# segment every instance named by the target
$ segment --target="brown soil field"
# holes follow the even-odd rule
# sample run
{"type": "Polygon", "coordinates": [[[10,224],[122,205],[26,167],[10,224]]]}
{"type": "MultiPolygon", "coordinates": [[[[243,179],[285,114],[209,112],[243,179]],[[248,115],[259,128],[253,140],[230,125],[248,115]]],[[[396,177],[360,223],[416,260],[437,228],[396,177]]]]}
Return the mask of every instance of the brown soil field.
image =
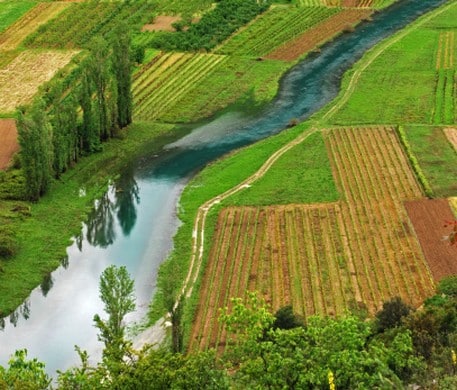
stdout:
{"type": "Polygon", "coordinates": [[[72,3],[70,2],[41,2],[29,11],[21,18],[0,35],[0,51],[12,50],[16,49],[27,36],[38,29],[38,27],[44,24],[48,21],[56,16],[72,3]]]}
{"type": "Polygon", "coordinates": [[[52,78],[56,71],[66,65],[77,51],[24,51],[4,68],[0,70],[0,112],[8,113],[13,112],[18,105],[28,103],[37,91],[39,86],[52,78]]]}
{"type": "Polygon", "coordinates": [[[453,146],[457,153],[457,128],[446,128],[443,130],[446,136],[449,141],[453,146]]]}
{"type": "Polygon", "coordinates": [[[433,279],[403,204],[405,200],[422,199],[422,194],[396,136],[393,128],[375,127],[371,128],[348,128],[334,129],[325,133],[325,140],[336,182],[343,200],[338,203],[260,207],[231,207],[222,210],[219,216],[201,288],[199,303],[189,345],[191,349],[223,348],[225,341],[225,331],[217,321],[219,309],[230,305],[230,297],[243,297],[246,291],[258,291],[274,310],[291,303],[295,311],[305,317],[316,314],[339,316],[352,308],[366,308],[371,315],[382,308],[382,302],[399,295],[406,302],[417,307],[434,291],[433,279]]]}
{"type": "Polygon", "coordinates": [[[372,11],[363,9],[345,9],[308,30],[304,33],[281,46],[267,55],[266,58],[279,60],[292,61],[297,59],[305,53],[310,51],[327,41],[336,35],[348,29],[370,15],[372,11]]]}
{"type": "Polygon", "coordinates": [[[426,199],[414,201],[405,202],[405,206],[412,222],[434,279],[437,283],[444,277],[457,274],[457,247],[452,245],[442,237],[449,235],[451,227],[445,227],[445,223],[454,220],[454,215],[450,207],[447,199],[426,199]]]}
{"type": "Polygon", "coordinates": [[[154,23],[147,24],[143,26],[142,31],[175,31],[175,30],[172,26],[172,24],[182,19],[181,18],[180,16],[173,16],[159,15],[154,19],[154,23]]]}
{"type": "Polygon", "coordinates": [[[0,119],[0,170],[7,168],[13,155],[20,149],[18,144],[16,124],[14,119],[0,119]]]}

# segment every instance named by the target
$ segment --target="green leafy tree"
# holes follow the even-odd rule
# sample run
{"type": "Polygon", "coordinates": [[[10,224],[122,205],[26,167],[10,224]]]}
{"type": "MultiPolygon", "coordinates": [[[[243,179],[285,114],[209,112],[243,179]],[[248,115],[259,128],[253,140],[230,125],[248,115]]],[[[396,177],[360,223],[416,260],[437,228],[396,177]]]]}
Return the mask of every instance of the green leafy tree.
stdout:
{"type": "Polygon", "coordinates": [[[125,326],[123,323],[124,316],[135,309],[134,286],[134,282],[130,277],[125,266],[117,267],[113,265],[103,271],[100,280],[100,297],[105,305],[104,310],[108,315],[108,319],[104,320],[97,314],[94,317],[95,325],[100,331],[99,338],[105,345],[103,356],[107,361],[115,364],[121,362],[128,351],[129,344],[125,339],[125,326]]]}
{"type": "Polygon", "coordinates": [[[113,59],[112,64],[117,86],[117,122],[120,128],[124,127],[131,123],[132,119],[133,105],[132,89],[131,70],[132,65],[130,52],[131,50],[131,38],[127,24],[122,23],[117,26],[111,39],[112,41],[113,59]]]}
{"type": "Polygon", "coordinates": [[[37,360],[36,358],[29,360],[27,358],[27,350],[24,349],[16,351],[13,357],[9,361],[9,367],[6,369],[0,366],[0,389],[17,390],[41,390],[48,389],[51,383],[51,379],[45,371],[45,365],[37,360]]]}
{"type": "Polygon", "coordinates": [[[26,189],[27,197],[31,200],[36,200],[47,191],[50,185],[53,174],[52,165],[54,153],[53,153],[52,130],[51,126],[47,119],[44,102],[40,99],[36,99],[29,109],[23,107],[18,109],[18,119],[17,123],[18,129],[18,137],[21,150],[21,164],[27,184],[26,189]]]}
{"type": "Polygon", "coordinates": [[[407,316],[411,312],[412,308],[404,303],[400,297],[395,297],[390,300],[383,303],[383,308],[376,315],[378,330],[382,332],[388,329],[394,328],[400,325],[403,318],[407,316]]]}

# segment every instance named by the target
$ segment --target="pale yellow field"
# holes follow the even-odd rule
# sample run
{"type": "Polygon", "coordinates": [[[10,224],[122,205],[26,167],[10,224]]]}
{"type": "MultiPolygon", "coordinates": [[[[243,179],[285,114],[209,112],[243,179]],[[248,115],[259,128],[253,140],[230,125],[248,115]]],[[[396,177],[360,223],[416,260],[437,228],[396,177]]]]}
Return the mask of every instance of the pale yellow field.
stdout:
{"type": "Polygon", "coordinates": [[[0,71],[0,112],[5,113],[13,112],[18,105],[29,103],[41,84],[51,79],[56,72],[61,68],[66,65],[77,52],[75,51],[24,51],[0,71]]]}

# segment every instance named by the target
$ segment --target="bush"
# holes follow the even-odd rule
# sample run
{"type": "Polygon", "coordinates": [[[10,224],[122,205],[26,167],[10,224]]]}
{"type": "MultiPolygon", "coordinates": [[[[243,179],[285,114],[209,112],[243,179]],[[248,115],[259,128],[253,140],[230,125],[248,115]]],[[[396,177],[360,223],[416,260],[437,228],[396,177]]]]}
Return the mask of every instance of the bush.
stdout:
{"type": "Polygon", "coordinates": [[[439,283],[437,289],[438,294],[443,294],[452,297],[457,298],[457,275],[453,275],[442,279],[439,283]]]}
{"type": "Polygon", "coordinates": [[[390,300],[383,303],[383,309],[376,314],[377,324],[379,332],[394,328],[400,325],[403,318],[408,315],[412,311],[411,307],[405,304],[400,297],[395,297],[390,300]]]}
{"type": "Polygon", "coordinates": [[[0,229],[0,258],[8,258],[13,256],[17,253],[18,247],[17,241],[14,233],[11,229],[6,226],[2,226],[0,229]]]}

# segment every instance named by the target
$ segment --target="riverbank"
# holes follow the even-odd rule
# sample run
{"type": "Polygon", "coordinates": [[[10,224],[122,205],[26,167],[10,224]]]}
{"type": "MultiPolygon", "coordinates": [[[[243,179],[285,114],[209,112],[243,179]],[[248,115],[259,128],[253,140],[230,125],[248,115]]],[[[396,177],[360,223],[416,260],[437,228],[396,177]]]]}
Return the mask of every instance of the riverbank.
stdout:
{"type": "MultiPolygon", "coordinates": [[[[177,128],[173,125],[169,125],[143,122],[133,124],[121,132],[118,137],[103,145],[103,152],[82,158],[77,165],[62,175],[60,179],[53,182],[51,191],[36,203],[20,202],[12,200],[0,199],[0,217],[15,234],[19,245],[17,255],[0,262],[0,316],[8,315],[21,305],[33,289],[46,281],[46,277],[66,259],[66,249],[72,242],[71,238],[80,234],[82,223],[93,209],[94,201],[102,196],[107,190],[109,182],[116,180],[124,169],[146,154],[152,155],[160,151],[164,145],[182,137],[188,131],[183,128],[177,128]]],[[[17,185],[22,185],[19,178],[17,185]]],[[[14,171],[7,174],[14,175],[14,171]]]]}

